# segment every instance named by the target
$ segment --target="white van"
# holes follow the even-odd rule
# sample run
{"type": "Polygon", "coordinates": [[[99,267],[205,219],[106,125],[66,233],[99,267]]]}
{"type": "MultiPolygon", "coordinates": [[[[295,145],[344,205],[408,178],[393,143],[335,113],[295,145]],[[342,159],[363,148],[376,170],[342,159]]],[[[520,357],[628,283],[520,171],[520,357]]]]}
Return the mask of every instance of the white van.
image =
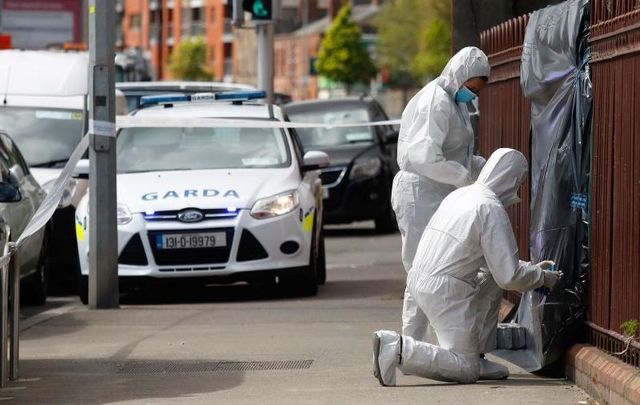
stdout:
{"type": "MultiPolygon", "coordinates": [[[[14,141],[22,153],[34,177],[48,193],[54,182],[87,129],[87,115],[89,54],[84,52],[1,50],[0,55],[0,126],[14,141]]],[[[51,286],[56,290],[73,290],[76,285],[78,266],[74,224],[75,208],[86,191],[87,184],[85,180],[72,179],[67,185],[65,195],[50,224],[50,264],[51,286]]],[[[126,102],[121,92],[116,101],[118,114],[126,114],[126,102]]]]}

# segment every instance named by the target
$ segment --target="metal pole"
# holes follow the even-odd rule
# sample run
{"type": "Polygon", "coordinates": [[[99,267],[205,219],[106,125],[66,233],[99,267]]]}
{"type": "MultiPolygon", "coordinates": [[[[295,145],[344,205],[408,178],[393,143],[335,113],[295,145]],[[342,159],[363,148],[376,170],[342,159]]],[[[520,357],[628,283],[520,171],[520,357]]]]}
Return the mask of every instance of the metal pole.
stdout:
{"type": "Polygon", "coordinates": [[[11,259],[9,268],[12,282],[10,295],[11,299],[10,330],[10,356],[9,360],[10,376],[9,376],[11,380],[18,380],[19,352],[19,330],[20,308],[20,257],[17,249],[16,249],[11,259]]]}
{"type": "MultiPolygon", "coordinates": [[[[8,279],[10,262],[0,269],[0,279],[2,299],[1,307],[0,322],[1,333],[0,334],[1,343],[0,352],[0,387],[5,388],[8,384],[8,330],[9,326],[8,311],[8,296],[9,292],[8,279]]],[[[10,229],[7,224],[5,227],[5,243],[3,251],[3,256],[9,255],[10,250],[9,246],[10,236],[10,229]]]]}
{"type": "Polygon", "coordinates": [[[264,23],[257,23],[256,28],[257,42],[258,64],[257,81],[258,87],[267,93],[267,103],[269,104],[273,103],[273,90],[274,68],[274,22],[266,22],[264,23]]]}
{"type": "MultiPolygon", "coordinates": [[[[308,98],[308,86],[310,70],[311,68],[310,63],[310,59],[308,53],[308,48],[309,46],[308,41],[306,36],[302,41],[303,51],[303,59],[302,64],[304,68],[302,79],[302,98],[304,99],[308,98]]],[[[303,29],[307,27],[309,19],[309,0],[303,0],[302,21],[302,27],[303,29]]]]}
{"type": "Polygon", "coordinates": [[[114,60],[115,8],[112,1],[89,0],[89,42],[90,56],[89,79],[89,105],[90,167],[90,196],[89,207],[90,211],[89,306],[93,309],[118,308],[119,301],[117,255],[116,193],[115,116],[115,75],[114,60]]]}

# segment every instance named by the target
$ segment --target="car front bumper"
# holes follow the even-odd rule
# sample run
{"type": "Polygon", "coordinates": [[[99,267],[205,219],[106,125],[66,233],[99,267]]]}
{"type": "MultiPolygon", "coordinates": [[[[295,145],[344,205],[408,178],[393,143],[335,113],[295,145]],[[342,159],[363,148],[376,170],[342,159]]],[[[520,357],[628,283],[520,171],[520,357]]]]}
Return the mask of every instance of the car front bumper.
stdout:
{"type": "MultiPolygon", "coordinates": [[[[293,212],[277,217],[259,220],[250,216],[248,210],[240,210],[235,218],[207,220],[191,224],[174,221],[148,221],[140,214],[134,214],[131,223],[118,226],[118,253],[119,257],[118,272],[119,276],[125,278],[155,278],[160,279],[183,278],[191,278],[248,279],[256,276],[251,273],[275,271],[286,269],[302,269],[309,265],[314,218],[315,212],[304,215],[297,207],[293,212]],[[196,231],[205,232],[225,232],[227,236],[226,246],[218,248],[163,250],[154,245],[155,235],[159,233],[178,233],[196,231]],[[286,242],[297,244],[299,248],[290,254],[283,253],[281,246],[286,242]]],[[[89,240],[85,222],[79,220],[75,227],[84,228],[78,232],[78,245],[82,275],[88,275],[89,267],[89,240]]]]}
{"type": "Polygon", "coordinates": [[[330,187],[326,187],[325,196],[328,194],[328,198],[324,199],[324,219],[327,224],[347,223],[355,221],[374,219],[388,212],[390,203],[390,188],[385,179],[382,173],[377,176],[360,180],[351,180],[347,178],[343,179],[340,183],[330,187]]]}

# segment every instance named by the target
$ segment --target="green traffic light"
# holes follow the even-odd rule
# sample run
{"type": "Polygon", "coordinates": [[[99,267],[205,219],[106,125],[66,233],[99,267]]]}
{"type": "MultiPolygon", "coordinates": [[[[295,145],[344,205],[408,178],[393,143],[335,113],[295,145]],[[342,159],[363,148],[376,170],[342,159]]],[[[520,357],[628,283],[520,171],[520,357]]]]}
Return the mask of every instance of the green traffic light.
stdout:
{"type": "Polygon", "coordinates": [[[264,6],[262,0],[255,0],[253,3],[252,8],[253,14],[258,17],[262,18],[267,16],[268,15],[268,11],[264,6]]]}

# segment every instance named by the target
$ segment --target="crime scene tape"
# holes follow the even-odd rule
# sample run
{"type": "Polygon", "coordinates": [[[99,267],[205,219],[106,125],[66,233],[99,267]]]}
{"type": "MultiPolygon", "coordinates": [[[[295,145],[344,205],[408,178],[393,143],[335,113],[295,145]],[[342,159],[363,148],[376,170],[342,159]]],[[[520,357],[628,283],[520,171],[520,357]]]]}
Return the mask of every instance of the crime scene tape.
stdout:
{"type": "MultiPolygon", "coordinates": [[[[160,117],[116,116],[116,125],[117,129],[128,128],[163,128],[182,127],[205,128],[324,128],[328,129],[337,128],[387,126],[400,124],[400,120],[391,120],[361,123],[349,123],[339,124],[288,122],[268,120],[232,119],[218,118],[160,117]]],[[[60,175],[56,180],[51,191],[46,197],[27,225],[23,232],[15,243],[10,242],[8,254],[0,257],[0,267],[7,265],[15,251],[23,245],[26,240],[36,234],[50,220],[62,199],[66,184],[70,179],[77,164],[87,150],[90,136],[84,136],[75,149],[60,175]]],[[[113,132],[109,126],[109,137],[113,132]]],[[[97,135],[106,135],[108,134],[97,133],[97,135]]],[[[100,132],[94,129],[93,132],[100,132]]]]}
{"type": "Polygon", "coordinates": [[[399,125],[401,120],[392,120],[358,123],[341,123],[343,124],[290,122],[270,120],[211,118],[173,117],[151,116],[144,117],[140,116],[116,116],[116,126],[119,128],[166,128],[183,127],[206,128],[214,127],[219,128],[324,128],[329,129],[336,128],[367,127],[399,125]]]}
{"type": "Polygon", "coordinates": [[[60,175],[56,180],[51,191],[45,198],[40,206],[33,216],[16,242],[11,244],[9,253],[0,258],[0,268],[6,266],[9,262],[14,252],[22,246],[27,239],[31,237],[47,224],[57,208],[62,198],[67,184],[78,162],[86,151],[89,144],[89,136],[84,136],[75,149],[60,175]]]}

